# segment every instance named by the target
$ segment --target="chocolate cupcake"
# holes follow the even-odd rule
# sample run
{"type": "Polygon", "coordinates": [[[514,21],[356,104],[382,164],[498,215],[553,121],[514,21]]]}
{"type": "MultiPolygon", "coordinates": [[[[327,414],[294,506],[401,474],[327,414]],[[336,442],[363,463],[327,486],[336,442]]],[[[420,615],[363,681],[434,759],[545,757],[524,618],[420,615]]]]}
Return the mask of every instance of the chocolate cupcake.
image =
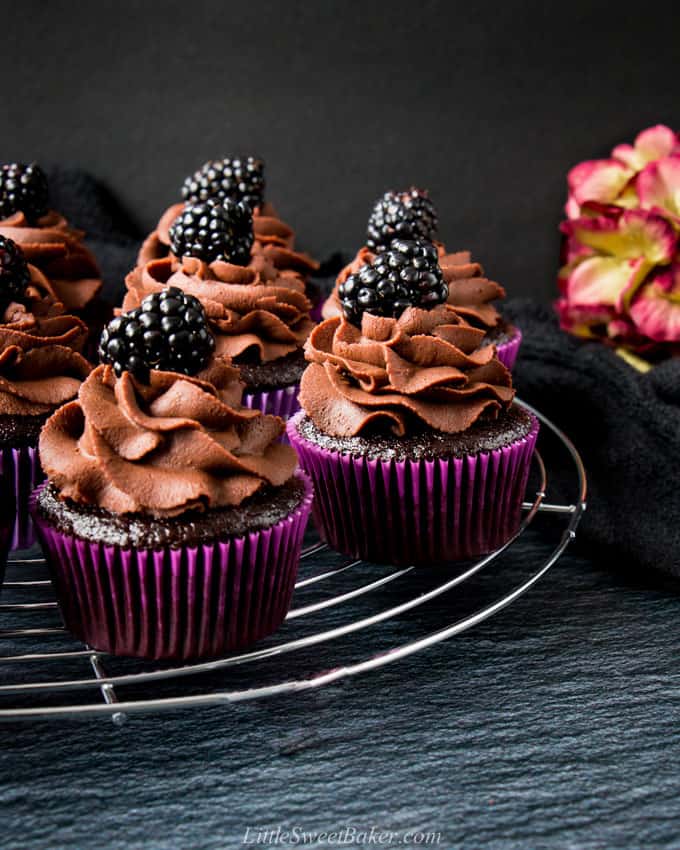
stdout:
{"type": "Polygon", "coordinates": [[[264,162],[260,159],[251,156],[240,158],[229,158],[208,161],[197,171],[186,179],[182,187],[182,196],[185,202],[171,205],[162,215],[157,226],[144,241],[138,256],[137,264],[142,266],[155,259],[166,257],[171,251],[169,230],[182,211],[185,203],[196,203],[211,199],[245,202],[252,211],[254,238],[251,250],[253,261],[263,258],[276,269],[297,274],[305,284],[305,293],[312,303],[313,319],[319,321],[322,299],[319,287],[308,278],[319,270],[319,263],[307,254],[295,249],[296,236],[294,230],[279,217],[273,205],[265,200],[264,162]]]}
{"type": "Polygon", "coordinates": [[[80,353],[87,340],[87,328],[79,318],[67,314],[47,278],[34,266],[27,264],[19,248],[12,240],[0,235],[0,464],[5,481],[10,481],[15,493],[16,515],[11,544],[13,549],[30,547],[34,538],[28,510],[28,499],[33,489],[43,478],[37,454],[39,431],[49,415],[65,402],[75,398],[81,382],[91,370],[91,365],[80,353]]]}
{"type": "Polygon", "coordinates": [[[437,248],[441,270],[449,288],[448,302],[472,325],[484,331],[483,345],[496,344],[499,360],[510,369],[514,367],[522,337],[520,330],[506,321],[492,303],[504,298],[506,293],[501,285],[485,277],[483,268],[480,263],[472,260],[469,251],[448,252],[445,246],[437,241],[437,213],[426,192],[416,189],[401,193],[389,192],[375,203],[368,225],[367,245],[360,249],[353,260],[339,274],[333,291],[322,307],[322,318],[329,318],[340,315],[342,311],[338,290],[340,285],[378,254],[390,249],[391,241],[396,238],[421,239],[433,242],[437,248]]]}
{"type": "Polygon", "coordinates": [[[519,527],[522,503],[538,429],[538,420],[514,403],[511,374],[498,358],[493,344],[484,344],[485,331],[472,325],[446,301],[448,293],[441,272],[414,262],[414,248],[409,256],[367,266],[374,274],[364,272],[365,292],[344,293],[344,316],[327,319],[314,330],[305,348],[309,364],[302,378],[300,396],[302,409],[288,424],[288,436],[315,485],[314,515],[323,537],[336,550],[352,557],[395,564],[426,564],[470,558],[492,551],[510,539],[519,527]],[[402,282],[398,291],[391,291],[384,269],[395,271],[402,282]],[[370,313],[361,306],[370,301],[370,313]]]}
{"type": "Polygon", "coordinates": [[[311,484],[299,471],[293,450],[279,441],[283,420],[240,406],[242,389],[237,370],[213,354],[202,309],[196,300],[172,290],[146,299],[141,309],[112,321],[102,340],[102,357],[110,362],[96,368],[82,386],[77,400],[62,407],[48,420],[40,439],[40,456],[49,480],[33,496],[32,511],[68,630],[97,650],[152,659],[183,659],[216,656],[252,643],[275,630],[285,618],[294,586],[302,538],[310,510],[311,484]],[[152,336],[168,317],[179,318],[175,303],[181,301],[183,319],[161,340],[152,336]]]}
{"type": "Polygon", "coordinates": [[[151,261],[133,270],[126,279],[127,292],[121,309],[126,312],[137,307],[145,296],[171,285],[198,298],[206,312],[211,331],[215,335],[217,355],[230,357],[238,367],[245,385],[243,405],[287,418],[298,409],[297,398],[300,378],[305,367],[303,346],[314,324],[310,317],[311,304],[304,293],[304,285],[298,274],[278,270],[262,255],[250,257],[249,252],[252,237],[251,220],[246,208],[227,200],[221,203],[212,201],[187,206],[172,228],[173,253],[165,258],[151,261]]]}
{"type": "Polygon", "coordinates": [[[103,325],[110,319],[111,310],[100,297],[102,282],[100,270],[93,255],[84,244],[84,232],[71,226],[62,215],[48,206],[48,186],[46,177],[37,164],[25,165],[14,163],[0,167],[0,234],[11,239],[20,246],[28,262],[40,269],[49,280],[58,299],[64,305],[66,312],[82,319],[90,330],[90,339],[94,341],[94,349],[103,325]]]}

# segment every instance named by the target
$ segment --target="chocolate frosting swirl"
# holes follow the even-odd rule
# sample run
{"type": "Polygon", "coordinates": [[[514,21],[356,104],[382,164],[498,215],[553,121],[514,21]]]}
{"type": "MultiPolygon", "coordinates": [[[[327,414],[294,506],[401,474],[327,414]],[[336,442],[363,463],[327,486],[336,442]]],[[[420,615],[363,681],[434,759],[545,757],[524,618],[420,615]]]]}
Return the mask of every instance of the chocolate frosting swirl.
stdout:
{"type": "Polygon", "coordinates": [[[0,316],[0,415],[25,416],[42,415],[53,412],[56,407],[75,397],[81,382],[91,370],[91,366],[80,353],[88,335],[87,327],[76,317],[64,314],[64,308],[44,275],[35,267],[29,264],[30,280],[21,303],[12,301],[0,316]]]}
{"type": "Polygon", "coordinates": [[[310,362],[301,380],[300,403],[319,429],[332,436],[351,437],[370,431],[390,431],[399,437],[427,428],[446,433],[456,433],[466,430],[481,418],[494,418],[511,404],[514,394],[510,373],[496,358],[494,345],[479,346],[485,331],[470,326],[450,305],[441,305],[431,310],[409,308],[397,319],[363,315],[361,330],[339,317],[328,319],[314,329],[305,348],[306,357],[310,362]]]}
{"type": "Polygon", "coordinates": [[[60,408],[46,423],[40,439],[40,459],[48,478],[59,489],[61,498],[101,508],[119,514],[139,513],[159,517],[172,517],[191,510],[236,506],[266,485],[280,486],[293,475],[297,462],[294,450],[278,441],[284,427],[281,419],[239,406],[243,385],[239,382],[237,370],[216,357],[196,378],[169,372],[151,371],[149,386],[141,384],[127,372],[118,379],[110,366],[98,366],[81,386],[78,399],[60,408]]]}
{"type": "MultiPolygon", "coordinates": [[[[276,268],[282,271],[294,272],[304,278],[319,268],[319,263],[305,253],[295,250],[295,234],[292,228],[279,217],[271,204],[267,203],[255,209],[253,215],[254,242],[252,249],[253,261],[262,256],[276,268]]],[[[178,203],[169,207],[161,217],[157,226],[143,242],[138,255],[137,264],[142,266],[155,259],[166,257],[170,252],[169,228],[182,210],[184,203],[178,203]]]]}
{"type": "Polygon", "coordinates": [[[297,275],[276,270],[262,258],[255,259],[248,268],[220,261],[207,264],[195,258],[185,257],[181,261],[171,256],[136,268],[126,278],[127,292],[123,302],[123,311],[127,312],[139,306],[145,296],[174,285],[201,301],[216,341],[216,355],[234,358],[244,355],[255,355],[262,363],[286,356],[302,347],[314,324],[309,316],[311,304],[304,294],[304,284],[297,275]]]}
{"type": "MultiPolygon", "coordinates": [[[[448,303],[473,326],[488,331],[496,327],[502,319],[492,302],[505,297],[505,289],[499,284],[486,278],[481,264],[472,260],[469,251],[447,253],[444,245],[438,244],[439,262],[444,278],[449,287],[448,303]]],[[[341,307],[338,295],[338,285],[376,256],[364,245],[353,259],[340,273],[332,293],[323,306],[322,313],[323,318],[330,318],[341,314],[341,307]]]]}
{"type": "Polygon", "coordinates": [[[64,217],[51,210],[34,224],[29,223],[21,211],[0,222],[0,234],[10,238],[20,246],[28,262],[39,268],[50,280],[58,297],[69,311],[81,311],[97,297],[102,287],[101,273],[93,256],[83,243],[84,233],[70,226],[64,217]]]}
{"type": "Polygon", "coordinates": [[[135,310],[146,296],[170,286],[176,286],[199,299],[204,308],[216,342],[216,354],[225,357],[238,357],[245,354],[254,354],[262,364],[283,357],[302,347],[314,324],[309,317],[310,303],[304,293],[304,285],[297,275],[277,271],[262,259],[247,266],[236,266],[218,259],[209,264],[192,257],[184,257],[181,261],[171,256],[136,267],[124,280],[128,290],[123,301],[123,312],[135,310]]]}

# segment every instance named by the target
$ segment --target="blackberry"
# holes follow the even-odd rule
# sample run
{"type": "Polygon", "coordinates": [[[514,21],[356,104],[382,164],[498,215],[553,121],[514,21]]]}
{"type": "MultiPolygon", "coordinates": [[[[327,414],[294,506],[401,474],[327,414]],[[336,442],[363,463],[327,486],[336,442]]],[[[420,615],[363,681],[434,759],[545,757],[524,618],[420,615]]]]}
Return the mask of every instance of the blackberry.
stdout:
{"type": "Polygon", "coordinates": [[[209,263],[215,260],[223,260],[239,265],[247,265],[250,259],[250,251],[253,241],[252,213],[245,204],[227,199],[223,201],[211,199],[199,203],[187,204],[170,228],[170,242],[173,253],[178,257],[187,256],[195,257],[209,263]]]}
{"type": "Polygon", "coordinates": [[[11,163],[0,166],[0,218],[4,219],[19,211],[23,212],[26,217],[30,222],[34,222],[48,212],[48,188],[46,176],[39,166],[35,163],[27,165],[19,163],[11,163]]]}
{"type": "Polygon", "coordinates": [[[30,280],[30,273],[23,252],[13,240],[0,235],[0,306],[5,307],[10,303],[21,299],[30,280]]]}
{"type": "Polygon", "coordinates": [[[188,375],[195,375],[207,364],[215,348],[215,341],[209,330],[205,312],[199,300],[176,287],[169,287],[161,292],[146,297],[137,309],[113,319],[103,331],[98,349],[101,362],[111,364],[119,377],[124,371],[130,372],[143,382],[148,382],[150,370],[170,371],[188,375]]]}
{"type": "Polygon", "coordinates": [[[241,201],[247,204],[251,210],[262,206],[264,193],[264,162],[252,156],[240,158],[228,158],[208,161],[192,175],[186,178],[182,187],[182,196],[185,201],[192,203],[209,199],[241,201]]]}
{"type": "Polygon", "coordinates": [[[434,240],[437,234],[438,222],[436,210],[426,191],[412,187],[407,191],[397,192],[391,191],[386,193],[375,203],[368,222],[367,235],[367,246],[376,252],[386,250],[394,238],[434,240]]]}
{"type": "Polygon", "coordinates": [[[374,315],[398,318],[406,308],[413,306],[427,309],[447,301],[448,288],[438,264],[437,249],[429,242],[418,240],[394,239],[389,250],[377,255],[373,261],[361,267],[358,272],[349,276],[339,287],[339,296],[345,317],[353,324],[360,326],[363,313],[368,312],[374,315]]]}

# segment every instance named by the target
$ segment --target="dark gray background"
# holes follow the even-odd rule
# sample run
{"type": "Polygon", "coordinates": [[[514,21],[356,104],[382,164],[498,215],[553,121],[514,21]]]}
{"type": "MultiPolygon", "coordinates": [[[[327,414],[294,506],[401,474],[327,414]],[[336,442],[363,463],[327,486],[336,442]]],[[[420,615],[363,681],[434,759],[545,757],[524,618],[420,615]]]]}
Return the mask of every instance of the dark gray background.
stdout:
{"type": "Polygon", "coordinates": [[[196,0],[39,2],[26,0],[8,16],[1,56],[2,159],[37,160],[83,166],[109,183],[142,228],[150,229],[163,207],[176,198],[182,178],[206,159],[234,152],[257,152],[268,160],[269,196],[298,230],[303,244],[319,256],[360,245],[370,204],[385,189],[414,183],[429,188],[440,209],[442,235],[451,247],[469,246],[512,294],[552,295],[559,247],[556,229],[564,199],[566,170],[580,159],[606,154],[613,145],[656,121],[678,125],[678,3],[656,3],[647,8],[600,2],[376,2],[223,2],[196,0]]]}

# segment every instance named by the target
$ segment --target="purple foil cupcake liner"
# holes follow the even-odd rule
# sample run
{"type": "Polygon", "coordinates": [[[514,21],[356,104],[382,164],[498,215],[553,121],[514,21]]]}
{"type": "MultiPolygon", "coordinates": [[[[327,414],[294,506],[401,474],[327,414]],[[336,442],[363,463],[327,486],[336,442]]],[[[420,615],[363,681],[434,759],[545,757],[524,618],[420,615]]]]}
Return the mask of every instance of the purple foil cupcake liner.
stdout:
{"type": "Polygon", "coordinates": [[[12,483],[3,477],[0,480],[0,592],[4,581],[7,556],[15,523],[15,519],[14,492],[12,483]]]}
{"type": "Polygon", "coordinates": [[[522,339],[522,334],[519,328],[514,328],[515,333],[511,339],[497,346],[497,354],[498,358],[509,370],[513,369],[517,358],[522,339]]]}
{"type": "Polygon", "coordinates": [[[302,437],[296,429],[302,414],[290,421],[287,427],[290,443],[297,451],[301,466],[311,476],[315,490],[313,517],[322,537],[331,547],[350,557],[388,564],[422,564],[471,558],[496,550],[516,532],[521,520],[521,508],[539,428],[535,418],[528,436],[502,449],[459,458],[413,461],[391,461],[371,460],[324,449],[302,437]]]}
{"type": "Polygon", "coordinates": [[[10,543],[10,550],[26,549],[32,546],[36,538],[29,510],[29,501],[32,493],[36,486],[44,480],[44,474],[39,462],[38,448],[30,446],[19,448],[5,448],[0,453],[0,470],[5,479],[13,489],[16,508],[15,520],[10,543]]]}
{"type": "Polygon", "coordinates": [[[106,653],[150,659],[181,660],[219,656],[246,646],[274,632],[284,620],[293,594],[302,542],[312,503],[312,486],[306,474],[298,472],[305,485],[304,499],[294,512],[270,528],[240,537],[194,547],[150,549],[133,549],[88,542],[58,531],[40,516],[35,506],[41,487],[34,494],[31,508],[52,578],[66,628],[86,644],[106,653]]]}
{"type": "Polygon", "coordinates": [[[323,319],[322,315],[322,311],[324,302],[324,298],[320,294],[318,298],[312,302],[312,307],[310,311],[310,317],[312,321],[316,323],[320,323],[323,319]]]}
{"type": "Polygon", "coordinates": [[[260,391],[255,393],[244,393],[242,403],[245,407],[258,409],[267,414],[277,415],[286,420],[299,410],[298,396],[299,390],[299,383],[284,388],[260,391]]]}

